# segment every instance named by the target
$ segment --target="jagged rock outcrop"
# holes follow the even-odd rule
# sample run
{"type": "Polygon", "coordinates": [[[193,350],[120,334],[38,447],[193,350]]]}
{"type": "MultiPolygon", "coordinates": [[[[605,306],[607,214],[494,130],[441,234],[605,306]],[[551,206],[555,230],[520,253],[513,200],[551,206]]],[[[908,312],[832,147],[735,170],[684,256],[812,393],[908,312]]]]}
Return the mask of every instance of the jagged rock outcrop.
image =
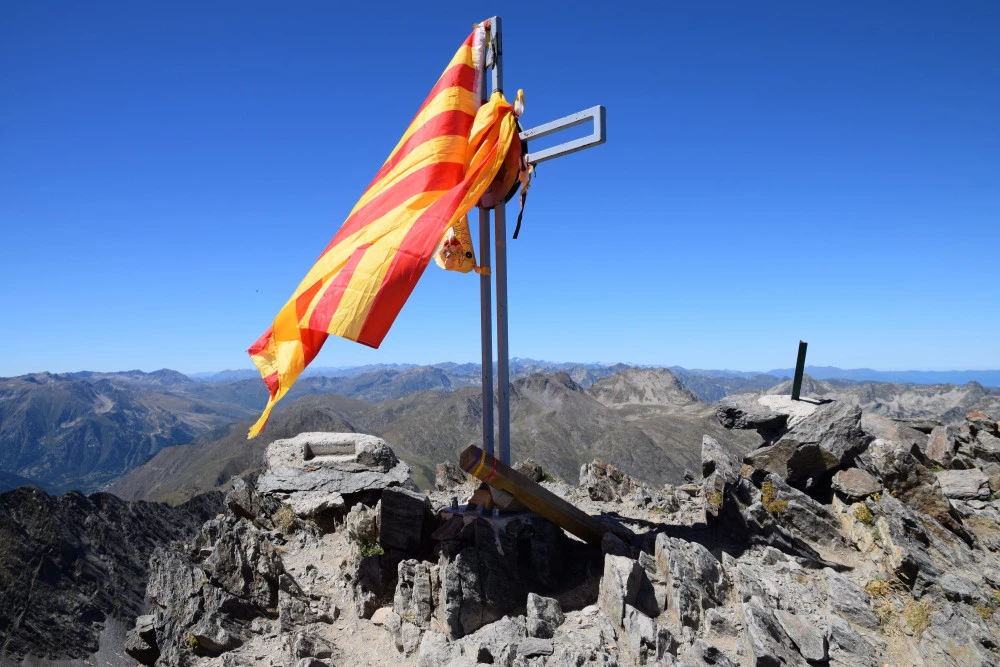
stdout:
{"type": "Polygon", "coordinates": [[[153,550],[169,541],[190,538],[201,523],[221,510],[222,496],[217,493],[200,496],[179,507],[143,502],[127,502],[103,493],[85,496],[77,492],[52,497],[36,487],[23,487],[0,495],[0,633],[0,659],[19,660],[29,655],[54,659],[84,658],[98,649],[100,632],[111,617],[129,625],[142,612],[148,561],[153,550]]]}
{"type": "MultiPolygon", "coordinates": [[[[462,477],[441,475],[441,488],[426,497],[394,484],[346,499],[343,514],[325,529],[279,503],[295,491],[261,494],[246,486],[235,486],[225,518],[209,521],[190,548],[158,551],[150,598],[173,613],[155,611],[129,636],[132,644],[160,653],[160,664],[195,664],[197,657],[219,652],[228,666],[261,654],[288,664],[353,664],[378,651],[377,662],[437,667],[467,665],[768,665],[999,664],[1000,606],[1000,502],[981,498],[991,479],[981,458],[967,468],[932,472],[928,464],[929,434],[910,425],[868,418],[853,407],[831,403],[790,410],[777,396],[764,407],[785,412],[775,441],[840,457],[804,483],[787,464],[777,472],[743,462],[715,437],[702,439],[702,482],[658,489],[634,482],[598,461],[585,467],[580,486],[548,481],[542,484],[603,521],[610,529],[599,547],[577,542],[551,523],[526,511],[493,514],[460,502],[473,492],[462,477]],[[945,491],[960,486],[975,491],[968,493],[945,491]],[[182,645],[192,635],[198,648],[182,645]]],[[[975,437],[989,426],[979,417],[975,437]]]]}

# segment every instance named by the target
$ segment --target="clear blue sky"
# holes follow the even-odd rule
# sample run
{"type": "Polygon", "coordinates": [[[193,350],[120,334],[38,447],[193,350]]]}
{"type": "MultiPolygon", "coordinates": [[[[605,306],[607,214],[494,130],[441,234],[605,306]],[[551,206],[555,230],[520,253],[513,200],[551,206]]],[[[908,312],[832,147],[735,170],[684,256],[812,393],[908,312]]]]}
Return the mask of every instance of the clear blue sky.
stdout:
{"type": "MultiPolygon", "coordinates": [[[[65,2],[3,2],[0,21],[0,373],[171,367],[188,372],[250,366],[244,351],[264,329],[342,222],[475,20],[503,14],[507,90],[526,89],[528,127],[598,103],[608,108],[608,144],[542,166],[530,195],[521,237],[510,243],[511,354],[552,360],[617,361],[713,368],[763,369],[792,366],[798,339],[810,341],[810,363],[885,369],[998,368],[1000,361],[1000,4],[993,2],[814,2],[485,3],[65,2]]],[[[479,360],[478,284],[475,277],[446,273],[431,265],[379,351],[331,338],[315,365],[479,360]]]]}

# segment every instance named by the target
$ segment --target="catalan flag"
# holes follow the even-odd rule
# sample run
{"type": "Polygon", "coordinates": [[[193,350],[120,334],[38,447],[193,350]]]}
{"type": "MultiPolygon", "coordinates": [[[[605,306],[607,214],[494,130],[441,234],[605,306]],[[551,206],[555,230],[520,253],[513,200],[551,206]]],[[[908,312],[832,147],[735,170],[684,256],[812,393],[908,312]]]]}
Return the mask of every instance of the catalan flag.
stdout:
{"type": "Polygon", "coordinates": [[[498,91],[481,108],[478,88],[487,26],[482,24],[475,28],[449,63],[407,129],[346,220],[264,334],[248,350],[271,395],[263,413],[248,435],[253,438],[261,431],[275,403],[283,397],[306,366],[314,359],[330,333],[378,348],[445,234],[474,206],[495,177],[515,141],[518,126],[511,106],[498,91]]]}

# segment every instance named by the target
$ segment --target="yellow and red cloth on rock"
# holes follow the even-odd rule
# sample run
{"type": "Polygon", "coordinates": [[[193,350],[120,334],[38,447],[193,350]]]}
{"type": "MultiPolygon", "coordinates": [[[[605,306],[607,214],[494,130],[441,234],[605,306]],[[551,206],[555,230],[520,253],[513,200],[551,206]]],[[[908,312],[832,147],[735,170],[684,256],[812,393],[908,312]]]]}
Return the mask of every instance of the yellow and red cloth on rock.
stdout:
{"type": "Polygon", "coordinates": [[[445,234],[463,219],[493,181],[518,133],[513,108],[498,91],[481,108],[477,86],[484,59],[481,50],[484,26],[480,25],[463,43],[431,91],[405,133],[341,227],[264,334],[248,350],[270,393],[269,400],[258,422],[250,429],[249,438],[258,435],[272,410],[332,334],[378,348],[445,234]]]}

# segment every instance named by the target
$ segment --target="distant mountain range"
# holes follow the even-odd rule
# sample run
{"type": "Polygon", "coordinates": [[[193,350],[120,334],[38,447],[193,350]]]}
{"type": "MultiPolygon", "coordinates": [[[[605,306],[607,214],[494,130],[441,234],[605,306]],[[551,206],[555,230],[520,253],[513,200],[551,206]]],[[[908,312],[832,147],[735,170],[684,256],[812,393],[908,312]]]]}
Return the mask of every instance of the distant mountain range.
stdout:
{"type": "MultiPolygon", "coordinates": [[[[937,384],[948,384],[963,385],[969,382],[977,382],[983,386],[996,388],[1000,387],[1000,370],[992,370],[918,371],[914,370],[894,371],[880,371],[866,368],[852,369],[842,369],[830,366],[811,366],[807,365],[804,372],[815,379],[824,380],[836,379],[863,382],[907,383],[928,385],[937,384]]],[[[792,377],[794,373],[794,368],[768,370],[769,375],[792,377]]]]}
{"type": "MultiPolygon", "coordinates": [[[[881,382],[927,384],[965,384],[973,380],[987,387],[1000,388],[1000,370],[920,371],[916,370],[882,371],[866,368],[846,369],[830,366],[807,366],[804,373],[820,380],[837,379],[865,382],[881,382]]],[[[680,366],[667,366],[674,374],[683,379],[691,379],[695,384],[705,377],[717,382],[726,380],[742,389],[763,388],[794,375],[794,368],[775,369],[767,371],[750,371],[707,369],[690,369],[680,366]]],[[[592,363],[552,362],[515,357],[511,362],[511,376],[520,377],[539,372],[553,372],[564,370],[574,375],[571,369],[601,372],[606,369],[613,371],[629,367],[643,367],[652,368],[656,366],[622,363],[612,364],[592,363]]],[[[421,367],[415,364],[375,364],[362,366],[342,367],[320,367],[307,369],[303,376],[346,377],[385,370],[401,371],[421,367]]],[[[191,378],[199,381],[212,382],[259,378],[259,374],[254,368],[190,374],[191,378]]],[[[475,363],[461,364],[446,362],[428,366],[463,375],[474,375],[478,378],[480,365],[475,363]]]]}
{"type": "MultiPolygon", "coordinates": [[[[696,472],[700,463],[701,439],[706,432],[727,443],[742,454],[760,440],[755,434],[725,432],[715,419],[713,408],[696,397],[667,369],[625,369],[601,379],[585,390],[564,371],[526,376],[511,383],[511,460],[534,459],[552,474],[576,482],[581,464],[599,457],[633,476],[657,484],[681,482],[686,468],[696,472]]],[[[216,440],[165,449],[147,463],[112,484],[110,491],[126,499],[153,499],[178,502],[227,482],[232,476],[256,471],[269,441],[308,431],[339,431],[371,433],[383,437],[412,468],[418,485],[431,485],[436,463],[457,460],[457,454],[470,443],[481,442],[481,401],[478,387],[467,386],[454,391],[422,390],[373,404],[330,394],[308,396],[279,405],[261,437],[248,443],[245,436],[250,420],[233,425],[216,440]]]]}
{"type": "MultiPolygon", "coordinates": [[[[195,379],[167,368],[149,373],[134,371],[117,372],[39,373],[0,380],[0,491],[32,483],[54,494],[74,489],[97,492],[169,448],[179,457],[181,444],[196,447],[233,436],[234,450],[254,450],[242,437],[243,422],[257,418],[268,394],[256,371],[226,371],[195,379]]],[[[653,444],[679,446],[670,428],[656,426],[656,415],[691,401],[703,406],[735,392],[771,390],[791,376],[780,369],[769,374],[681,368],[659,369],[621,364],[559,363],[517,358],[511,360],[511,378],[560,377],[552,386],[574,387],[559,406],[577,406],[579,410],[548,415],[529,401],[523,404],[523,418],[533,414],[537,423],[523,422],[524,433],[549,433],[529,436],[556,452],[574,433],[574,423],[587,423],[586,412],[607,417],[600,430],[588,432],[594,443],[606,439],[608,450],[617,450],[610,433],[616,428],[641,451],[646,445],[632,427],[638,427],[653,444]],[[684,392],[647,409],[622,398],[632,388],[617,385],[634,370],[669,374],[667,385],[679,387],[684,392]],[[562,435],[548,431],[564,417],[562,435]]],[[[340,397],[301,403],[326,410],[336,401],[352,399],[354,408],[342,414],[345,430],[364,429],[393,438],[402,449],[413,448],[411,460],[427,481],[430,465],[451,457],[452,449],[474,440],[478,421],[470,418],[468,428],[454,426],[454,415],[479,408],[480,365],[449,362],[427,366],[388,364],[317,370],[299,379],[277,412],[300,398],[334,394],[340,397]],[[452,430],[433,445],[436,419],[443,419],[452,430]],[[455,414],[439,414],[447,405],[455,414]]],[[[913,411],[917,403],[956,414],[1000,392],[969,383],[961,387],[928,385],[926,398],[911,404],[892,398],[880,401],[882,411],[899,402],[901,411],[913,411]]],[[[911,385],[899,384],[890,389],[858,379],[859,372],[850,379],[830,379],[828,391],[849,391],[878,398],[887,391],[894,397],[923,395],[911,385]]],[[[651,477],[673,478],[687,463],[684,453],[674,453],[651,469],[651,477]]],[[[550,465],[568,475],[592,444],[552,457],[550,465]]],[[[244,471],[249,462],[241,452],[228,466],[204,468],[203,476],[213,469],[216,476],[244,471]]],[[[289,430],[319,428],[318,421],[304,413],[286,422],[289,430]]],[[[200,488],[213,488],[219,480],[199,480],[200,488]]],[[[561,388],[536,395],[558,396],[561,388]]],[[[529,397],[534,383],[522,384],[529,397]]],[[[837,369],[819,369],[826,376],[837,369]]],[[[279,431],[271,424],[268,433],[279,431]]]]}

